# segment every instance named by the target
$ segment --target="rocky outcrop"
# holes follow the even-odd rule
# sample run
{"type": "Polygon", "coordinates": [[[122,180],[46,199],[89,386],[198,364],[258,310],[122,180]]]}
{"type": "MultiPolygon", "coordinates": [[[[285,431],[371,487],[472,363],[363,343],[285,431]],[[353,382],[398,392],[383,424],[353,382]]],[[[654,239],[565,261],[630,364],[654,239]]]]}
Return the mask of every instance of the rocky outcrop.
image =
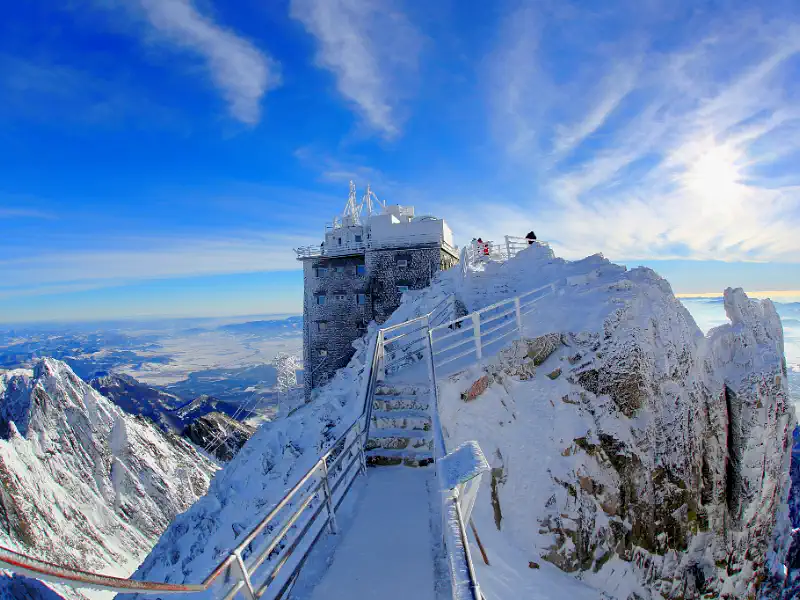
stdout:
{"type": "MultiPolygon", "coordinates": [[[[771,301],[750,301],[741,289],[725,290],[725,307],[730,323],[703,336],[689,314],[675,298],[667,282],[648,269],[623,270],[596,256],[571,264],[548,257],[520,270],[549,270],[557,291],[538,302],[526,327],[529,338],[512,343],[484,367],[458,374],[440,390],[441,419],[451,445],[476,438],[487,455],[494,455],[492,480],[486,483],[484,528],[492,526],[549,562],[607,590],[606,564],[630,564],[641,588],[630,597],[697,599],[706,597],[755,598],[769,590],[777,565],[788,548],[789,530],[779,516],[788,493],[789,450],[795,417],[788,398],[781,323],[771,301]],[[483,373],[494,382],[480,397],[465,405],[457,394],[483,373]]],[[[508,273],[497,272],[510,286],[514,280],[508,273]]],[[[480,505],[474,518],[482,518],[480,505]]]]}
{"type": "Polygon", "coordinates": [[[126,412],[132,415],[147,417],[157,424],[164,431],[180,432],[182,428],[180,420],[172,411],[185,403],[178,397],[162,391],[140,382],[131,376],[121,373],[114,373],[91,379],[89,385],[126,412]]]}
{"type": "Polygon", "coordinates": [[[200,447],[208,449],[219,460],[225,462],[230,461],[233,457],[251,437],[255,431],[254,427],[241,423],[222,413],[212,412],[196,419],[185,428],[183,435],[200,447]]]}
{"type": "Polygon", "coordinates": [[[0,375],[0,545],[58,564],[124,576],[131,572],[170,522],[205,493],[217,466],[199,454],[193,446],[176,434],[163,432],[149,420],[128,415],[77,377],[65,363],[45,358],[32,371],[16,370],[0,375]]]}

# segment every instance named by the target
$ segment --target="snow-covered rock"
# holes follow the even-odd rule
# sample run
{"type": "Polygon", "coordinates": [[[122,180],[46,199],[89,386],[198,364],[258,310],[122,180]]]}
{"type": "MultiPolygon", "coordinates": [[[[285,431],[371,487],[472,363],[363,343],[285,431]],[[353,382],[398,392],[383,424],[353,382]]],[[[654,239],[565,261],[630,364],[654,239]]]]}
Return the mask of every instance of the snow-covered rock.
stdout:
{"type": "Polygon", "coordinates": [[[185,404],[179,397],[162,391],[140,382],[129,375],[121,373],[114,373],[92,379],[89,384],[102,395],[110,400],[126,412],[133,415],[140,415],[151,419],[164,431],[173,431],[180,432],[184,425],[181,418],[172,412],[185,404]]]}
{"type": "Polygon", "coordinates": [[[475,281],[467,302],[471,311],[497,299],[484,291],[501,288],[509,295],[554,282],[556,293],[542,297],[526,320],[526,336],[489,361],[440,383],[441,420],[450,446],[476,438],[493,466],[473,514],[479,529],[493,528],[522,553],[520,563],[541,557],[618,597],[699,598],[706,594],[727,598],[754,598],[778,565],[788,543],[788,528],[780,515],[788,490],[788,460],[794,414],[788,399],[781,324],[771,301],[751,302],[740,289],[725,290],[725,306],[730,322],[704,337],[665,281],[648,269],[625,270],[597,256],[570,263],[556,258],[541,248],[532,248],[502,266],[493,265],[475,281]],[[493,382],[480,398],[465,404],[462,392],[487,373],[493,382]],[[550,353],[541,361],[542,347],[550,353]]]}
{"type": "MultiPolygon", "coordinates": [[[[191,506],[206,491],[217,466],[197,452],[189,442],[174,433],[164,433],[151,421],[131,416],[79,379],[67,365],[54,359],[43,359],[31,370],[13,370],[0,376],[0,545],[58,564],[127,577],[174,517],[191,506]]],[[[30,588],[23,580],[2,580],[2,589],[30,588]]]]}
{"type": "Polygon", "coordinates": [[[251,426],[237,421],[223,413],[217,412],[212,412],[196,419],[186,426],[183,435],[197,445],[208,450],[219,460],[223,462],[230,461],[233,457],[253,435],[255,428],[251,426]]]}

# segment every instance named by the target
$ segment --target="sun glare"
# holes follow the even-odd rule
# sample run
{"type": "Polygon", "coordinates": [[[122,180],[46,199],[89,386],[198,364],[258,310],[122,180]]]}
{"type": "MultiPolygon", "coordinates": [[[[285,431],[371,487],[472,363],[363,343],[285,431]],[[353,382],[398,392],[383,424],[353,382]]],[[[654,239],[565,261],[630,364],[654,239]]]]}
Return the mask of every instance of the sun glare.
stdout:
{"type": "Polygon", "coordinates": [[[737,167],[737,156],[733,150],[724,146],[714,146],[701,154],[689,167],[686,180],[686,187],[702,200],[709,201],[715,205],[722,206],[735,199],[741,191],[741,175],[737,167]]]}

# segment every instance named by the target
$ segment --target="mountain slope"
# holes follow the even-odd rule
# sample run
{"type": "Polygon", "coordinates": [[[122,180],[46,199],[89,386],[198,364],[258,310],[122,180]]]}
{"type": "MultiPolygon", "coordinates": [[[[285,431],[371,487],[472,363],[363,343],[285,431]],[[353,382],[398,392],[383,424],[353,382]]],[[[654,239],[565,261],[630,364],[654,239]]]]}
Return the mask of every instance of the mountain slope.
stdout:
{"type": "Polygon", "coordinates": [[[175,516],[190,507],[206,491],[216,466],[197,452],[188,442],[173,433],[165,433],[149,421],[128,415],[77,377],[67,365],[52,359],[42,359],[33,370],[14,370],[0,376],[0,541],[2,545],[54,563],[123,576],[128,575],[175,516]]]}
{"type": "Polygon", "coordinates": [[[89,384],[103,396],[107,398],[126,412],[132,415],[140,415],[151,419],[164,431],[182,431],[184,424],[171,412],[185,404],[179,397],[162,391],[140,382],[128,375],[121,373],[115,373],[92,379],[89,384]]]}

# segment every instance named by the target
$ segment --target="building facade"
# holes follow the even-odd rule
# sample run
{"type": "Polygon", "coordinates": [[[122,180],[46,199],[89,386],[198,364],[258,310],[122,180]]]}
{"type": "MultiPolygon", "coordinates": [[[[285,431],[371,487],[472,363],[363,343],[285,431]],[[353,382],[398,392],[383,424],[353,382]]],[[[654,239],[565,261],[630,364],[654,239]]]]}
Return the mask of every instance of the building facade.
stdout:
{"type": "Polygon", "coordinates": [[[323,243],[317,246],[296,249],[297,257],[303,262],[304,278],[304,320],[303,324],[304,382],[306,398],[310,398],[312,390],[327,382],[337,370],[347,365],[354,352],[351,342],[364,335],[371,320],[382,324],[399,305],[404,291],[427,288],[436,272],[452,267],[458,262],[458,253],[453,244],[452,233],[444,220],[432,216],[415,217],[413,207],[380,204],[368,188],[362,204],[356,204],[353,184],[345,213],[327,227],[323,243]]]}

